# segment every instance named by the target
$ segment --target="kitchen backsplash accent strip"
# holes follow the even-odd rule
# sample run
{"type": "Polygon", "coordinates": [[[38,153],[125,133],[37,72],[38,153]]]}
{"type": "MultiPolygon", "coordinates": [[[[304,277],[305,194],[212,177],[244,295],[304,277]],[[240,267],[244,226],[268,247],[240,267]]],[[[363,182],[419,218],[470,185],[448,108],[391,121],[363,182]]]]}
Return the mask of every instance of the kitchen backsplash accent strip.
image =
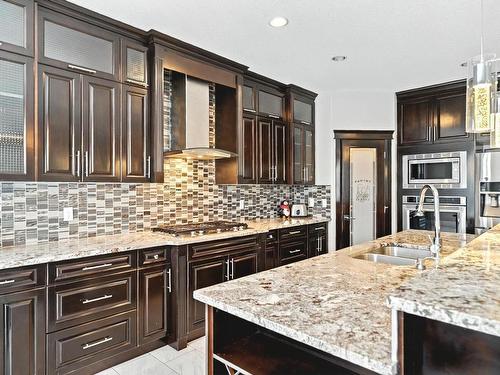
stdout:
{"type": "Polygon", "coordinates": [[[288,198],[297,203],[307,203],[309,197],[315,197],[315,206],[309,213],[330,217],[330,186],[246,185],[212,185],[207,182],[207,177],[211,172],[211,166],[199,161],[177,161],[185,164],[177,169],[183,171],[180,178],[171,178],[164,184],[58,183],[1,182],[0,227],[1,246],[62,240],[141,231],[163,224],[175,224],[213,220],[247,220],[257,218],[271,218],[277,216],[277,208],[282,198],[288,198]],[[74,220],[67,222],[63,220],[63,207],[74,207],[74,220]],[[240,199],[245,201],[245,209],[239,209],[240,199]],[[327,208],[322,208],[322,199],[327,199],[327,208]],[[203,163],[202,167],[196,163],[203,163]]]}

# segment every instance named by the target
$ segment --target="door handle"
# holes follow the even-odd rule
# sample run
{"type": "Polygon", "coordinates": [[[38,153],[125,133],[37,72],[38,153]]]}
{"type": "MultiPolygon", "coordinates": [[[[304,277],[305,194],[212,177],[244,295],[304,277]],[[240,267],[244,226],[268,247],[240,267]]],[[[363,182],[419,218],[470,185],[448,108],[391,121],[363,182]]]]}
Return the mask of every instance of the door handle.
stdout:
{"type": "Polygon", "coordinates": [[[172,291],[172,275],[171,268],[169,268],[167,272],[168,278],[168,282],[167,289],[170,294],[172,291]]]}
{"type": "Polygon", "coordinates": [[[151,177],[151,156],[148,156],[147,159],[147,178],[150,179],[151,177]]]}
{"type": "Polygon", "coordinates": [[[225,278],[226,280],[230,280],[230,267],[229,260],[227,260],[225,261],[226,265],[226,273],[225,278]]]}
{"type": "Polygon", "coordinates": [[[76,169],[76,173],[77,177],[80,177],[80,167],[81,169],[80,162],[80,151],[79,149],[76,153],[76,163],[77,161],[76,169]]]}
{"type": "Polygon", "coordinates": [[[234,258],[231,258],[230,262],[231,266],[231,279],[234,279],[234,258]]]}
{"type": "Polygon", "coordinates": [[[355,218],[349,215],[345,215],[343,216],[344,220],[349,221],[353,221],[357,218],[355,218]]]}
{"type": "Polygon", "coordinates": [[[88,151],[85,151],[85,174],[87,178],[89,175],[89,156],[88,151]]]}

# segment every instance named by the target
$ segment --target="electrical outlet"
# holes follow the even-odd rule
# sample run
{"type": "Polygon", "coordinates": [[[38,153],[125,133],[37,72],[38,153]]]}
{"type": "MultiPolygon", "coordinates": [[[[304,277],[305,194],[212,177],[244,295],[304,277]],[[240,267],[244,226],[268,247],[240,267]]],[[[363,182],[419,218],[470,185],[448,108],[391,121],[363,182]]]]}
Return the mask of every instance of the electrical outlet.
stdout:
{"type": "Polygon", "coordinates": [[[315,199],[311,197],[309,198],[308,199],[308,207],[310,207],[310,208],[315,206],[315,199]]]}
{"type": "Polygon", "coordinates": [[[64,207],[63,210],[63,220],[67,222],[74,220],[74,215],[73,208],[71,207],[64,207]]]}
{"type": "Polygon", "coordinates": [[[322,199],[322,207],[325,208],[327,207],[327,199],[322,199]]]}
{"type": "Polygon", "coordinates": [[[244,200],[240,200],[239,204],[239,208],[242,209],[246,208],[245,207],[245,202],[244,200]]]}

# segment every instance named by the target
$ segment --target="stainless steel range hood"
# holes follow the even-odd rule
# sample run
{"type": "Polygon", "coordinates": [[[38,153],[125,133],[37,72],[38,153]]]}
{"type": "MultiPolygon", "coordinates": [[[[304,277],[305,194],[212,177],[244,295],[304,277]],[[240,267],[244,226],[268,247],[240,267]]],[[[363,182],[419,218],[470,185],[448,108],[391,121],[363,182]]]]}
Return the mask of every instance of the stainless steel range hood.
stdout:
{"type": "Polygon", "coordinates": [[[171,114],[172,118],[171,141],[172,150],[164,153],[164,158],[191,159],[210,160],[228,158],[237,156],[235,153],[217,148],[210,147],[209,142],[209,86],[207,82],[197,79],[189,77],[183,74],[175,74],[172,78],[172,103],[171,114]]]}

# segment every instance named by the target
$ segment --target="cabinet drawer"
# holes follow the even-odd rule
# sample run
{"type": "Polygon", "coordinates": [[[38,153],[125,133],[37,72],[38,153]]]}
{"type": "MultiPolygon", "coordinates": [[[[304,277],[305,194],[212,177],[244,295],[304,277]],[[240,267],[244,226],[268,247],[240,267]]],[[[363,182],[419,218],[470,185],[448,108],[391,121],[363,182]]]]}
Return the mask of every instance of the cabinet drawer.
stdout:
{"type": "Polygon", "coordinates": [[[128,310],[136,308],[136,271],[118,276],[103,277],[83,282],[50,287],[48,289],[48,330],[52,331],[69,327],[128,310]]]}
{"type": "Polygon", "coordinates": [[[302,237],[306,237],[307,235],[307,227],[305,226],[299,226],[297,227],[293,227],[285,229],[280,229],[279,233],[280,241],[284,241],[293,240],[302,237]]]}
{"type": "Polygon", "coordinates": [[[291,242],[284,244],[280,244],[280,263],[281,265],[301,260],[307,258],[307,243],[305,239],[304,240],[291,242]]]}
{"type": "Polygon", "coordinates": [[[51,264],[49,264],[49,283],[68,281],[77,281],[85,278],[99,276],[111,273],[129,271],[136,268],[136,252],[117,255],[89,258],[82,260],[69,261],[51,264]]]}
{"type": "Polygon", "coordinates": [[[235,252],[252,250],[256,250],[259,245],[258,240],[256,236],[247,237],[233,238],[227,240],[206,242],[203,243],[193,244],[189,246],[189,251],[190,259],[193,259],[207,256],[218,255],[230,252],[235,252]]]}
{"type": "Polygon", "coordinates": [[[278,232],[275,230],[271,231],[269,231],[266,235],[266,244],[272,244],[278,241],[278,232]]]}
{"type": "Polygon", "coordinates": [[[48,335],[47,341],[48,345],[47,364],[49,374],[67,374],[79,369],[83,368],[87,365],[123,352],[136,346],[136,314],[134,310],[130,312],[121,314],[57,332],[48,335]]]}
{"type": "Polygon", "coordinates": [[[308,230],[309,228],[309,235],[322,234],[324,234],[327,230],[327,223],[318,223],[320,224],[315,224],[309,225],[308,230]]]}
{"type": "Polygon", "coordinates": [[[37,266],[0,270],[0,294],[4,294],[19,291],[30,289],[40,286],[44,286],[46,278],[46,265],[41,265],[37,266]]]}
{"type": "Polygon", "coordinates": [[[154,249],[144,249],[139,252],[139,266],[146,266],[164,263],[168,260],[167,256],[167,248],[156,248],[154,249]]]}

